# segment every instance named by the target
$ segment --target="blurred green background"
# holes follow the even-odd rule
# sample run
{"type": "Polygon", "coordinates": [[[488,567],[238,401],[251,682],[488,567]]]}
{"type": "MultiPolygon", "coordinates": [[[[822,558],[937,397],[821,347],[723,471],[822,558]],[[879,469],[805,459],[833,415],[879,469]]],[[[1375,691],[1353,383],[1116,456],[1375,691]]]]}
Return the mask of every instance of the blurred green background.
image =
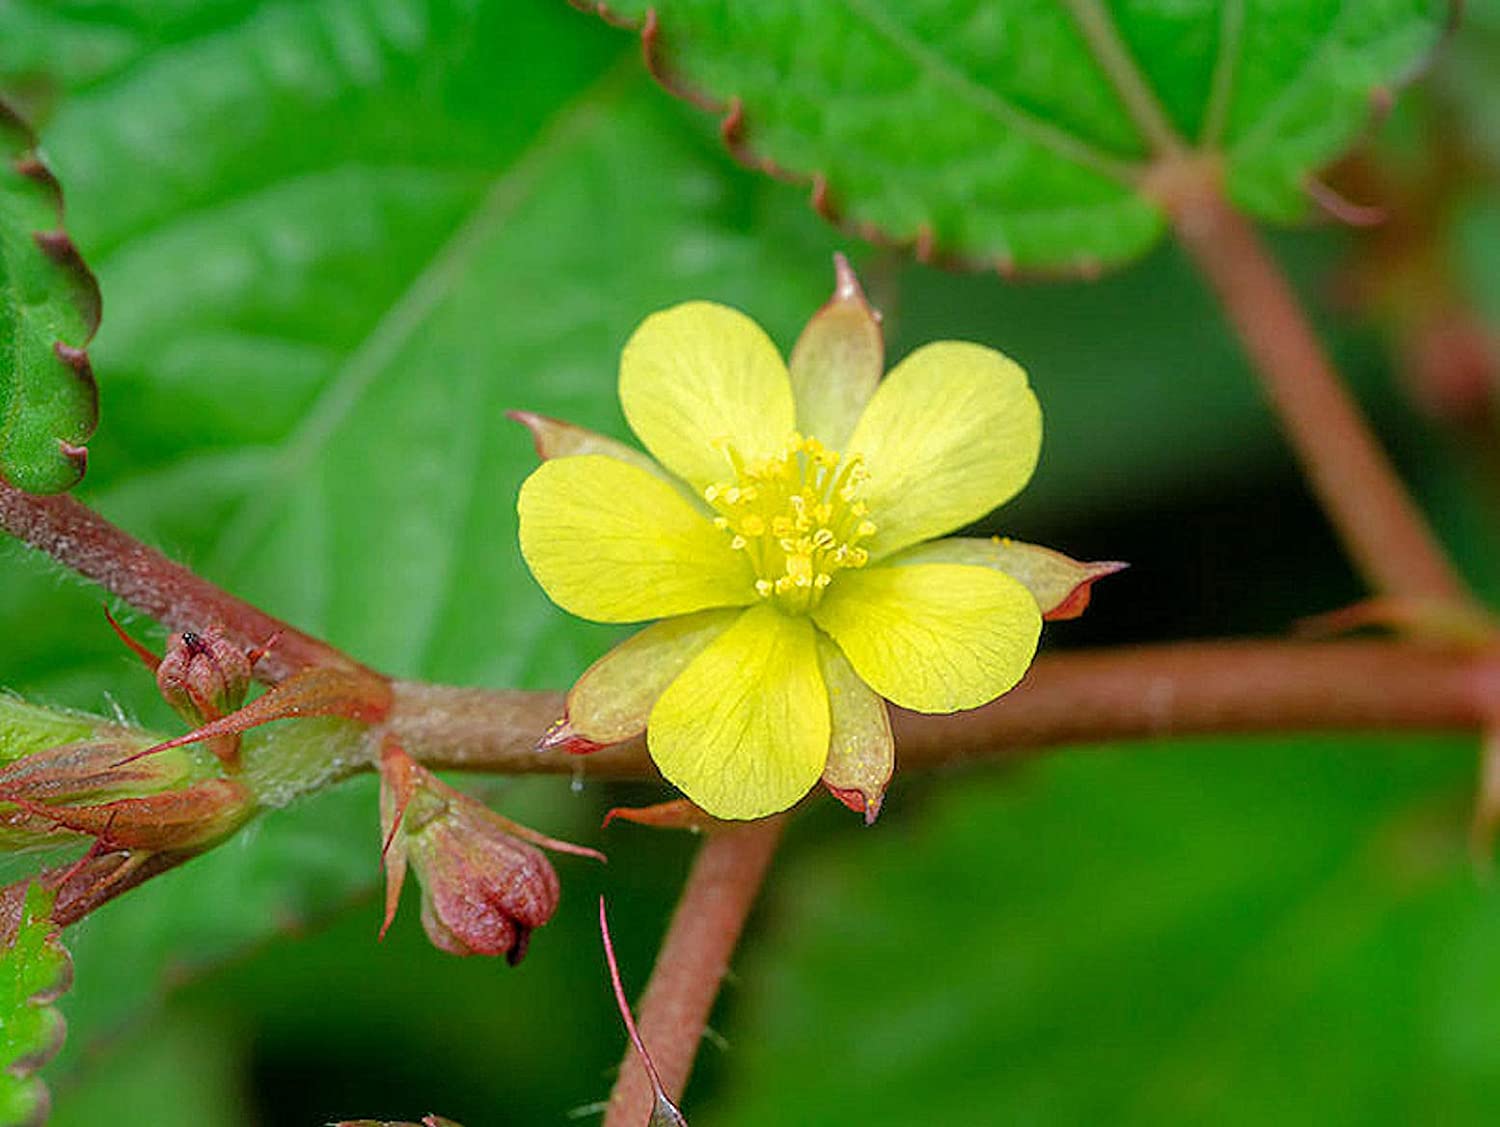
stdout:
{"type": "MultiPolygon", "coordinates": [[[[1048,648],[1286,630],[1298,617],[1350,603],[1362,592],[1301,482],[1209,295],[1172,247],[1098,282],[1022,283],[932,270],[840,234],[809,211],[805,190],[744,170],[721,148],[712,119],[664,95],[644,73],[635,40],[554,0],[37,0],[0,0],[0,87],[29,112],[67,192],[70,229],[102,281],[106,316],[94,351],[104,413],[82,495],[119,523],[235,590],[391,673],[463,683],[563,687],[616,633],[566,620],[533,587],[515,550],[513,495],[533,455],[503,409],[523,406],[623,434],[612,385],[619,346],[645,313],[684,298],[715,298],[751,311],[785,347],[831,286],[831,252],[849,251],[886,316],[892,358],[931,338],[981,339],[1023,361],[1043,402],[1048,436],[1037,478],[995,526],[1083,557],[1131,560],[1081,621],[1049,627],[1048,648]]],[[[1500,894],[1474,877],[1463,848],[1474,756],[1470,740],[1407,736],[1190,741],[1072,750],[1006,768],[898,778],[874,830],[823,800],[796,821],[721,1002],[686,1105],[695,1124],[1495,1122],[1500,1108],[1500,894]]],[[[48,1069],[59,1125],[243,1126],[442,1113],[470,1126],[591,1121],[623,1043],[603,971],[592,905],[606,891],[626,981],[642,985],[694,842],[632,827],[595,831],[608,806],[660,797],[653,788],[482,780],[475,788],[511,816],[610,851],[608,870],[563,859],[564,904],[520,969],[445,957],[427,947],[410,900],[385,944],[375,943],[378,831],[373,785],[363,779],[266,819],[226,847],[110,906],[69,934],[77,965],[65,1052],[48,1069]]],[[[1335,179],[1389,207],[1391,222],[1369,233],[1313,225],[1272,242],[1446,541],[1485,594],[1500,594],[1500,474],[1484,350],[1500,327],[1500,5],[1476,2],[1434,71],[1335,179]]],[[[171,723],[148,682],[101,623],[98,593],[9,544],[0,546],[0,682],[36,699],[171,723]]]]}

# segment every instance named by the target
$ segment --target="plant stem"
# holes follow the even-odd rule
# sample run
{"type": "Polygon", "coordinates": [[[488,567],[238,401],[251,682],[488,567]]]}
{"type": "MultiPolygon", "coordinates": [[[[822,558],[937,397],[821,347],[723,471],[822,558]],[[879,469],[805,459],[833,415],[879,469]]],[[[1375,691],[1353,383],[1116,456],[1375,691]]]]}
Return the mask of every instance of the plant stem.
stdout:
{"type": "MultiPolygon", "coordinates": [[[[1174,734],[1324,729],[1367,730],[1402,728],[1476,730],[1489,726],[1500,700],[1500,655],[1390,642],[1353,641],[1310,643],[1268,641],[1183,644],[1054,655],[1039,659],[1021,687],[987,707],[947,717],[896,713],[895,728],[903,767],[920,767],[1062,744],[1174,734]]],[[[136,540],[71,498],[27,495],[0,481],[0,527],[102,585],[147,614],[180,629],[218,620],[248,647],[279,633],[279,641],[262,663],[272,679],[315,664],[368,672],[351,658],[221,590],[136,540]]],[[[562,712],[561,694],[481,690],[398,681],[389,722],[392,733],[414,757],[434,767],[506,773],[585,773],[598,778],[653,778],[655,773],[639,739],[584,757],[535,754],[535,741],[562,712]]]]}
{"type": "Polygon", "coordinates": [[[1358,567],[1373,588],[1391,595],[1464,602],[1471,598],[1322,349],[1288,281],[1260,241],[1251,223],[1228,203],[1212,176],[1198,166],[1162,167],[1157,190],[1171,212],[1177,235],[1214,289],[1251,360],[1316,493],[1358,567]]]}
{"type": "MultiPolygon", "coordinates": [[[[1470,731],[1483,727],[1500,696],[1500,655],[1439,649],[1414,643],[1360,640],[1316,643],[1265,641],[1174,644],[1057,654],[1040,658],[1019,688],[983,708],[943,717],[896,711],[893,718],[900,764],[903,771],[1066,744],[1219,732],[1416,729],[1470,731]]],[[[512,773],[578,773],[597,778],[651,778],[655,775],[640,739],[581,757],[534,752],[535,741],[562,712],[561,694],[483,691],[397,681],[390,725],[401,745],[429,767],[512,773]]]]}
{"type": "MultiPolygon", "coordinates": [[[[784,819],[778,817],[714,832],[703,843],[681,895],[649,981],[638,1007],[640,1033],[669,1096],[680,1103],[711,1008],[749,911],[757,895],[779,839],[784,819]]],[[[642,1127],[653,1108],[653,1090],[646,1069],[631,1047],[627,1046],[605,1116],[604,1127],[642,1127]]]]}
{"type": "Polygon", "coordinates": [[[94,582],[161,623],[178,630],[201,629],[214,622],[247,651],[276,641],[256,666],[257,676],[276,681],[312,665],[362,671],[364,667],[333,647],[294,628],[221,589],[140,542],[70,496],[40,496],[24,493],[0,478],[0,528],[94,582]]]}

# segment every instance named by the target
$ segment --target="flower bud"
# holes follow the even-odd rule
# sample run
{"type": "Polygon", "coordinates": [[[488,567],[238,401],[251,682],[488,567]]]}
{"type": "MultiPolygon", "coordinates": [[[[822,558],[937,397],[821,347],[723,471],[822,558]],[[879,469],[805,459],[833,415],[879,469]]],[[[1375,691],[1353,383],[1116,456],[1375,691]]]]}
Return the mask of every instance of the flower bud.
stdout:
{"type": "Polygon", "coordinates": [[[441,782],[394,745],[387,745],[382,754],[382,821],[386,842],[387,896],[385,930],[394,915],[408,859],[414,867],[422,886],[421,920],[431,942],[440,949],[455,955],[504,955],[513,966],[524,956],[532,930],[548,922],[557,907],[560,891],[557,874],[537,845],[604,859],[597,852],[544,837],[497,814],[477,800],[441,782]]]}
{"type": "Polygon", "coordinates": [[[450,816],[438,818],[413,842],[412,858],[422,883],[421,919],[432,944],[454,955],[504,955],[513,966],[523,958],[532,930],[549,921],[557,906],[560,890],[555,870],[539,850],[515,838],[479,813],[490,813],[475,802],[472,810],[466,802],[450,816]]]}
{"type": "Polygon", "coordinates": [[[38,751],[0,770],[0,849],[19,850],[58,844],[73,835],[107,840],[117,847],[152,851],[196,849],[223,838],[246,821],[256,808],[253,794],[239,781],[215,777],[191,755],[159,756],[122,763],[121,759],[140,749],[140,740],[99,740],[38,751]]]}
{"type": "Polygon", "coordinates": [[[202,631],[177,633],[171,636],[166,653],[155,670],[162,697],[189,723],[196,725],[215,720],[236,710],[243,704],[252,678],[252,665],[249,655],[226,637],[221,627],[213,625],[202,631]]]}
{"type": "Polygon", "coordinates": [[[17,851],[63,843],[73,836],[97,837],[108,823],[112,837],[148,848],[184,847],[221,835],[247,817],[254,804],[242,788],[225,786],[216,761],[197,749],[178,749],[145,758],[135,758],[157,741],[152,734],[122,725],[29,705],[12,698],[0,698],[0,759],[14,757],[0,769],[0,851],[17,851]]]}

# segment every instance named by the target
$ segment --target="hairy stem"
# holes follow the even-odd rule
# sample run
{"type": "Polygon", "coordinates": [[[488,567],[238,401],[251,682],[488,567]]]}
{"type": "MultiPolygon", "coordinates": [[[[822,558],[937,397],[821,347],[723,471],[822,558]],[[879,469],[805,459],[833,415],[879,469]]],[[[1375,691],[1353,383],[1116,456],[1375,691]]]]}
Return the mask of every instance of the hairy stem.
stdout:
{"type": "MultiPolygon", "coordinates": [[[[1005,697],[974,711],[938,717],[897,711],[894,720],[899,760],[903,771],[1066,744],[1185,734],[1311,730],[1479,730],[1500,698],[1500,655],[1444,650],[1413,643],[1362,640],[1317,643],[1266,641],[1175,644],[1057,654],[1038,659],[1022,685],[1005,697]]],[[[512,773],[575,772],[598,778],[652,778],[655,774],[640,739],[580,757],[534,752],[535,741],[562,712],[561,694],[483,691],[397,681],[390,723],[403,748],[431,767],[512,773]]]]}
{"type": "MultiPolygon", "coordinates": [[[[779,817],[711,833],[700,850],[676,908],[651,977],[639,1004],[639,1030],[669,1096],[676,1102],[681,1100],[711,1008],[749,911],[757,895],[779,839],[784,819],[779,817]]],[[[654,1094],[646,1068],[628,1045],[604,1119],[604,1127],[641,1127],[651,1114],[654,1094]]]]}
{"type": "Polygon", "coordinates": [[[1162,168],[1158,190],[1170,208],[1178,237],[1211,284],[1249,356],[1315,491],[1360,571],[1375,589],[1392,595],[1462,602],[1470,596],[1322,349],[1288,281],[1260,241],[1251,223],[1231,206],[1209,174],[1196,167],[1162,168]]]}
{"type": "Polygon", "coordinates": [[[157,621],[177,630],[201,629],[215,622],[248,651],[276,640],[257,666],[257,675],[277,681],[301,669],[316,666],[361,670],[362,666],[333,647],[294,628],[221,589],[134,538],[70,496],[40,496],[24,493],[0,478],[0,528],[94,582],[157,621]]]}

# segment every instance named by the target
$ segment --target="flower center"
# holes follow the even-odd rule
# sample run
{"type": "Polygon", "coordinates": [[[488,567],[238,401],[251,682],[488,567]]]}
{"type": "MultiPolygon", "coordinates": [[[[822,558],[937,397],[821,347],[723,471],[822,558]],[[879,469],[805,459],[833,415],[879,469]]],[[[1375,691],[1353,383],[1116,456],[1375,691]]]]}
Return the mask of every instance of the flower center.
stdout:
{"type": "Polygon", "coordinates": [[[814,439],[793,433],[781,453],[750,464],[727,442],[718,443],[733,473],[732,480],[707,486],[703,496],[716,512],[715,525],[730,534],[732,548],[747,552],[757,575],[756,592],[788,613],[804,613],[815,607],[839,570],[865,566],[870,553],[858,544],[876,532],[864,502],[859,499],[868,475],[859,455],[842,456],[814,439]]]}

